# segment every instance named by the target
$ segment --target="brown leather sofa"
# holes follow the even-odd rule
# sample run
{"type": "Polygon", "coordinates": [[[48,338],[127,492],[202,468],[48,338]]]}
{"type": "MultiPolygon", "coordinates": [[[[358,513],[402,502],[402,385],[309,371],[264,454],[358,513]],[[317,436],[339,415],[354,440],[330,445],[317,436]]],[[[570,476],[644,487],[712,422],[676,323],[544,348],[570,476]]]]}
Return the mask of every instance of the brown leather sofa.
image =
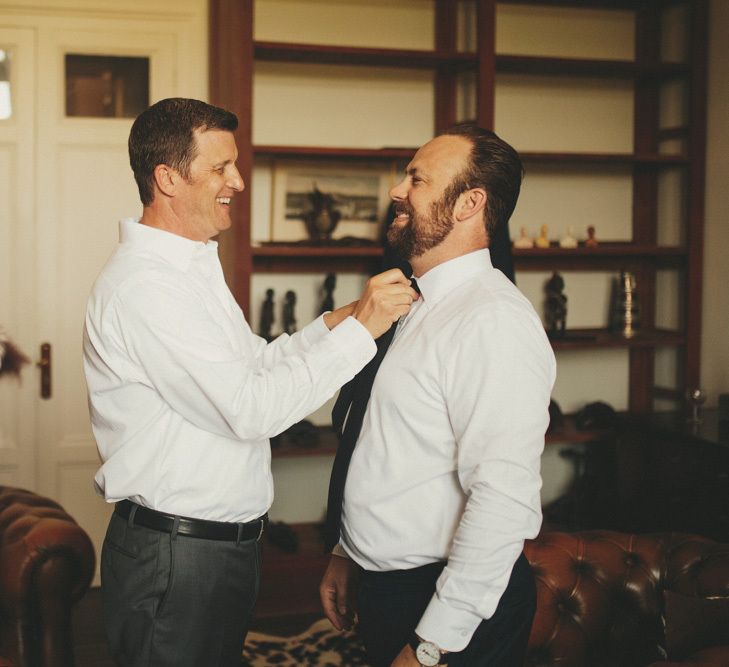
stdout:
{"type": "Polygon", "coordinates": [[[525,551],[537,578],[538,607],[530,639],[526,667],[672,667],[680,665],[729,667],[729,545],[688,534],[631,534],[607,531],[584,531],[572,533],[546,532],[526,545],[525,551]]]}
{"type": "Polygon", "coordinates": [[[0,667],[69,667],[73,666],[72,607],[84,594],[90,585],[95,566],[94,550],[88,535],[57,503],[27,490],[0,486],[0,667]]]}

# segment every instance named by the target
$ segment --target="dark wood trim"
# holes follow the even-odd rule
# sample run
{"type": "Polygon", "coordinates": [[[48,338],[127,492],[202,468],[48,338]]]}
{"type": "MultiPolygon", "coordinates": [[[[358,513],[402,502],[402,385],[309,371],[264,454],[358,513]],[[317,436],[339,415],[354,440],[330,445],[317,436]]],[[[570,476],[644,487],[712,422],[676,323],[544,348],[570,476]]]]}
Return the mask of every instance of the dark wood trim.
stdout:
{"type": "Polygon", "coordinates": [[[690,126],[676,126],[674,127],[667,127],[659,129],[658,136],[659,141],[665,141],[677,139],[685,139],[689,138],[690,126]]]}
{"type": "MultiPolygon", "coordinates": [[[[621,334],[612,332],[606,329],[596,328],[580,328],[576,329],[568,329],[564,338],[551,338],[550,342],[554,350],[583,350],[611,348],[625,348],[645,350],[652,350],[657,347],[672,347],[682,345],[685,341],[685,336],[680,332],[657,329],[641,328],[637,334],[630,338],[625,338],[621,334]]],[[[637,383],[641,388],[639,392],[643,392],[642,385],[647,384],[642,381],[637,383]]]]}
{"type": "MultiPolygon", "coordinates": [[[[451,66],[441,66],[436,70],[434,84],[434,134],[437,135],[445,131],[456,122],[456,96],[457,86],[456,75],[451,66]]],[[[456,39],[457,22],[456,18],[457,4],[448,0],[436,0],[435,9],[435,45],[438,52],[449,54],[456,53],[457,44],[456,39]]]]}
{"type": "Polygon", "coordinates": [[[316,428],[317,438],[317,443],[311,446],[299,445],[294,444],[286,432],[282,434],[278,442],[276,441],[272,442],[271,453],[273,458],[296,458],[320,456],[330,456],[336,453],[338,442],[338,438],[333,428],[329,426],[319,426],[316,428]]]}
{"type": "Polygon", "coordinates": [[[641,79],[646,78],[664,80],[690,75],[689,66],[681,63],[658,63],[646,65],[634,61],[599,59],[566,58],[508,55],[496,55],[496,71],[500,73],[515,73],[519,74],[584,76],[600,78],[636,78],[641,79]]]}
{"type": "Polygon", "coordinates": [[[684,387],[700,387],[702,312],[704,223],[704,203],[705,181],[707,100],[707,75],[708,47],[706,38],[709,12],[707,0],[693,0],[690,4],[690,54],[692,74],[690,88],[689,121],[690,125],[689,144],[690,166],[688,176],[688,210],[687,214],[689,261],[685,310],[687,341],[685,350],[684,387]]]}
{"type": "Polygon", "coordinates": [[[663,399],[672,400],[678,402],[683,401],[685,392],[683,392],[675,388],[662,387],[658,386],[653,386],[653,397],[657,399],[663,399]]]}
{"type": "Polygon", "coordinates": [[[254,46],[254,53],[256,60],[274,62],[318,64],[329,64],[351,66],[366,66],[411,69],[434,69],[439,67],[449,69],[476,68],[476,59],[473,54],[439,50],[428,51],[424,50],[391,49],[360,47],[347,47],[313,44],[264,41],[255,41],[254,46]]]}
{"type": "Polygon", "coordinates": [[[488,129],[494,130],[496,67],[495,44],[496,0],[478,0],[477,7],[477,42],[478,70],[476,122],[479,126],[488,129]]]}
{"type": "Polygon", "coordinates": [[[644,414],[653,411],[653,402],[652,391],[654,372],[654,348],[647,348],[631,347],[629,355],[629,387],[628,407],[631,413],[644,414]]]}
{"type": "MultiPolygon", "coordinates": [[[[623,164],[627,165],[640,164],[659,167],[663,166],[672,167],[688,166],[691,160],[686,156],[682,155],[651,153],[592,153],[570,152],[542,152],[524,151],[519,153],[524,162],[567,163],[581,164],[592,163],[597,165],[608,164],[623,164]]],[[[294,158],[333,158],[342,159],[346,158],[374,160],[411,159],[418,148],[399,147],[367,148],[337,147],[258,145],[251,148],[256,155],[264,156],[294,158]]]]}
{"type": "Polygon", "coordinates": [[[269,245],[265,244],[260,246],[252,246],[253,257],[267,258],[280,257],[309,257],[321,259],[352,258],[375,258],[383,256],[383,248],[378,245],[350,246],[322,246],[303,244],[281,244],[269,245]]]}
{"type": "Polygon", "coordinates": [[[325,158],[348,159],[360,159],[370,161],[375,161],[380,159],[384,161],[395,160],[410,160],[416,152],[416,148],[397,147],[372,149],[364,148],[298,146],[253,145],[253,153],[258,156],[292,158],[296,159],[305,158],[321,159],[325,158]]]}
{"type": "Polygon", "coordinates": [[[325,274],[330,272],[341,273],[356,273],[372,275],[382,269],[381,250],[379,255],[373,255],[355,254],[350,256],[344,255],[332,255],[328,256],[299,254],[285,255],[254,255],[253,264],[256,273],[306,273],[325,274]]]}
{"type": "Polygon", "coordinates": [[[239,155],[237,165],[246,185],[245,190],[234,198],[231,213],[233,224],[223,243],[232,247],[232,274],[228,278],[232,293],[247,316],[249,309],[249,279],[252,269],[252,258],[250,250],[250,188],[253,158],[252,149],[252,104],[253,50],[253,0],[209,0],[210,43],[215,47],[210,49],[210,101],[233,112],[238,116],[239,125],[235,134],[239,155]]]}
{"type": "MultiPolygon", "coordinates": [[[[633,193],[632,236],[635,243],[653,245],[657,240],[658,172],[645,164],[635,164],[633,174],[633,193]]],[[[634,150],[636,154],[658,154],[660,81],[654,78],[636,82],[634,90],[634,150]]],[[[629,394],[628,401],[630,412],[649,413],[653,407],[652,392],[655,360],[652,349],[631,348],[629,359],[629,394]]],[[[635,60],[638,67],[647,69],[658,67],[660,60],[660,14],[655,4],[647,3],[637,10],[635,20],[635,60]]],[[[642,329],[654,326],[655,312],[655,267],[642,263],[631,268],[636,278],[636,287],[642,329]]]]}
{"type": "MultiPolygon", "coordinates": [[[[687,250],[680,246],[639,245],[628,242],[603,242],[594,248],[581,245],[576,248],[563,248],[555,244],[547,248],[512,248],[513,255],[518,258],[546,257],[552,259],[563,259],[571,257],[581,257],[590,260],[596,257],[619,258],[623,257],[656,258],[667,257],[686,258],[687,250]]],[[[287,257],[294,256],[327,258],[342,257],[377,257],[382,255],[382,248],[377,245],[318,245],[306,243],[274,243],[252,246],[252,254],[257,257],[287,257]]]]}
{"type": "Polygon", "coordinates": [[[653,153],[614,153],[536,152],[525,151],[519,153],[524,162],[560,162],[580,164],[584,163],[607,164],[638,164],[646,167],[655,166],[689,166],[689,158],[682,155],[677,155],[653,153]]]}
{"type": "Polygon", "coordinates": [[[612,9],[631,10],[636,9],[636,6],[642,4],[643,0],[498,0],[501,4],[524,5],[545,6],[581,8],[602,9],[612,9]]]}
{"type": "Polygon", "coordinates": [[[515,258],[533,258],[544,257],[563,260],[572,257],[580,257],[589,260],[600,257],[613,259],[618,258],[667,258],[671,257],[685,259],[687,255],[687,249],[680,246],[660,246],[652,244],[635,244],[627,242],[616,242],[602,241],[597,247],[588,247],[582,244],[575,248],[562,248],[555,244],[547,248],[513,248],[512,252],[515,258]]]}

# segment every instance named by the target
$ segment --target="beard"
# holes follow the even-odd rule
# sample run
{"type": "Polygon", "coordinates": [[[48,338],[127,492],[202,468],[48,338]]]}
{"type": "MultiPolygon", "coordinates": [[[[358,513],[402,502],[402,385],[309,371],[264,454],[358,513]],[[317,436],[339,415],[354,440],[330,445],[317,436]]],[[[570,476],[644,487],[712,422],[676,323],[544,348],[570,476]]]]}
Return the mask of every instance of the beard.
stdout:
{"type": "Polygon", "coordinates": [[[402,202],[396,205],[396,215],[403,213],[408,214],[409,218],[408,222],[402,226],[391,224],[387,231],[387,240],[391,247],[403,258],[409,260],[420,256],[443,242],[453,228],[454,223],[451,217],[453,203],[450,197],[444,196],[440,200],[433,202],[428,213],[422,215],[417,213],[411,205],[406,202],[402,202]]]}

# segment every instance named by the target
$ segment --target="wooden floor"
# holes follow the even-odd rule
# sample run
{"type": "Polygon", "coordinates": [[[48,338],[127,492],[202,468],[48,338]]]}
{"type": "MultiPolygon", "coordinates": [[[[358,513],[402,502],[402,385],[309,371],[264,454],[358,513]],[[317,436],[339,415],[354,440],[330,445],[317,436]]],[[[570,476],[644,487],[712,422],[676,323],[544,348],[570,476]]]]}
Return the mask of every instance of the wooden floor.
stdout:
{"type": "MultiPolygon", "coordinates": [[[[108,653],[101,615],[101,597],[99,588],[92,588],[74,608],[73,625],[76,667],[117,667],[108,653]]],[[[250,630],[274,635],[287,636],[298,634],[322,617],[322,612],[318,612],[281,616],[270,616],[255,619],[250,630]]]]}
{"type": "Polygon", "coordinates": [[[99,588],[91,588],[83,599],[75,606],[73,617],[73,632],[76,667],[116,667],[109,655],[105,639],[101,615],[101,597],[99,588]]]}

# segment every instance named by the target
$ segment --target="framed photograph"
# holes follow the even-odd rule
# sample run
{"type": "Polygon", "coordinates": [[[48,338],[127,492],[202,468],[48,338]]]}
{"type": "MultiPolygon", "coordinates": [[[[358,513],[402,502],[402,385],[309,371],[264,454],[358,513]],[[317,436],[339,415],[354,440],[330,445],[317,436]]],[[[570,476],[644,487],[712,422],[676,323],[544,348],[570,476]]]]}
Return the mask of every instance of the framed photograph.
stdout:
{"type": "Polygon", "coordinates": [[[392,179],[386,165],[355,166],[304,162],[276,162],[273,167],[272,214],[270,240],[276,242],[292,242],[308,240],[309,236],[304,218],[306,212],[312,210],[312,193],[316,190],[331,198],[332,206],[341,215],[331,235],[332,240],[340,240],[349,237],[371,241],[378,240],[389,202],[388,193],[392,179]]]}

